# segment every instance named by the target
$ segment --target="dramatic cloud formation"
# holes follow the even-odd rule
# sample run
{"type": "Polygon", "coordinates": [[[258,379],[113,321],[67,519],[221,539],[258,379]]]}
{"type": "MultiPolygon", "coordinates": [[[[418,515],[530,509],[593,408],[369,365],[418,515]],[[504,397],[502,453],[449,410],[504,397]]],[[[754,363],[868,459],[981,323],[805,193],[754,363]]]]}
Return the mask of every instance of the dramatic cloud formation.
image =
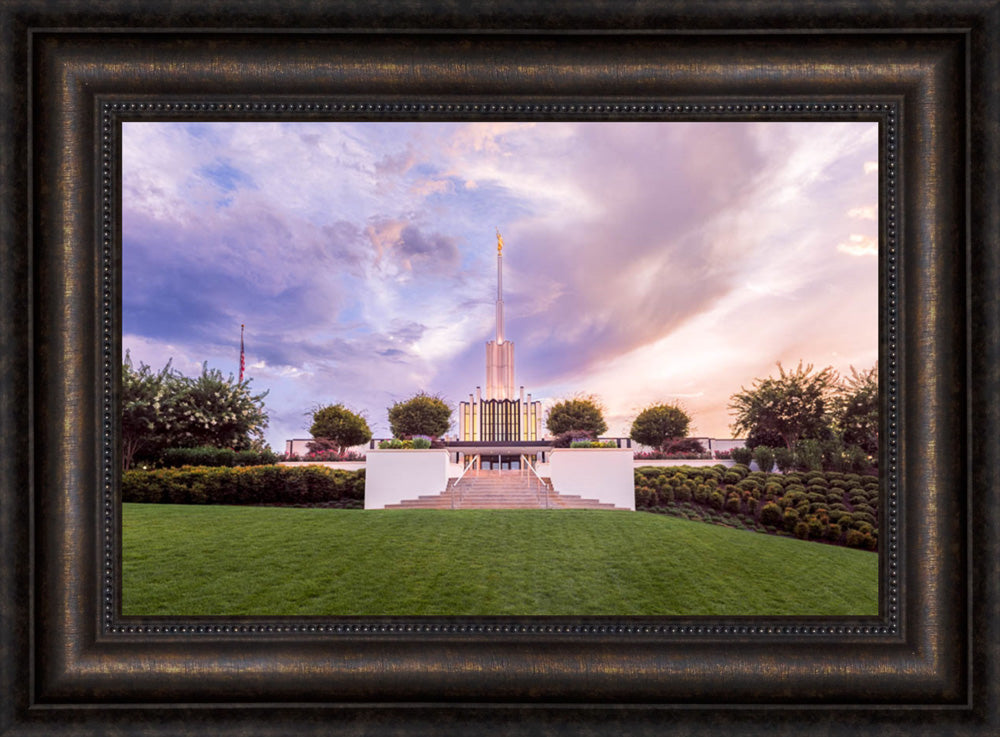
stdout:
{"type": "Polygon", "coordinates": [[[123,344],[135,358],[159,368],[170,358],[184,373],[195,373],[203,362],[233,373],[238,369],[240,323],[246,323],[247,368],[255,390],[268,389],[269,443],[281,451],[287,438],[307,436],[310,408],[337,400],[366,413],[377,436],[388,435],[387,406],[420,390],[443,394],[454,405],[484,381],[484,344],[494,329],[496,226],[504,233],[506,333],[516,344],[517,382],[547,403],[578,393],[597,394],[606,406],[611,434],[626,434],[636,412],[651,401],[678,399],[692,414],[697,435],[729,437],[728,397],[781,363],[868,367],[877,358],[877,127],[876,123],[133,123],[123,124],[123,344]]]}

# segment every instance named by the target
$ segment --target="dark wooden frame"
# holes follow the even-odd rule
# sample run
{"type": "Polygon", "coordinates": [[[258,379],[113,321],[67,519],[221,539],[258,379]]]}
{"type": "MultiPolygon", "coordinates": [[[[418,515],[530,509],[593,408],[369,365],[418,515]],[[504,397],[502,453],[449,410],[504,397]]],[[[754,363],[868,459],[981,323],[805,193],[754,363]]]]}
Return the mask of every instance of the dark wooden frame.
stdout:
{"type": "MultiPolygon", "coordinates": [[[[351,2],[322,8],[311,2],[173,3],[168,11],[120,0],[91,9],[85,0],[11,1],[0,9],[2,39],[0,145],[2,371],[0,406],[0,734],[295,734],[366,733],[767,734],[996,734],[998,717],[997,439],[1000,140],[1000,2],[930,0],[884,11],[877,2],[701,3],[694,0],[628,11],[603,3],[497,4],[486,17],[456,6],[351,2]],[[439,113],[421,105],[524,105],[533,115],[572,116],[573,105],[608,104],[607,116],[642,115],[641,106],[690,105],[674,114],[766,116],[856,112],[841,106],[877,104],[898,127],[898,141],[883,134],[883,162],[899,166],[898,190],[882,187],[882,250],[883,298],[883,355],[897,356],[897,366],[883,366],[883,397],[888,407],[882,460],[897,470],[882,493],[900,521],[883,539],[882,611],[877,621],[673,620],[447,620],[129,622],[116,617],[108,564],[115,556],[114,414],[117,310],[115,215],[101,200],[105,177],[114,180],[111,117],[155,113],[165,104],[216,105],[216,115],[246,116],[235,100],[258,116],[288,114],[274,105],[354,104],[351,114],[385,115],[371,103],[411,118],[439,113]]],[[[458,118],[505,113],[458,106],[444,111],[458,118]]]]}

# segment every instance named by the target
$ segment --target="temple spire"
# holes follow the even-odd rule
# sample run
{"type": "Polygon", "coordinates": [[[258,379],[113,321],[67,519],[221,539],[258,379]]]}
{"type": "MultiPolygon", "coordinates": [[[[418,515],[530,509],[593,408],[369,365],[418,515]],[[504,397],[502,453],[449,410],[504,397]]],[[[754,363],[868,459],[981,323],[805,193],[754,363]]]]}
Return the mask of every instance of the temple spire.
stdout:
{"type": "Polygon", "coordinates": [[[503,300],[502,297],[502,251],[504,243],[498,227],[496,231],[497,239],[497,291],[496,314],[496,342],[499,346],[504,343],[503,300]]]}

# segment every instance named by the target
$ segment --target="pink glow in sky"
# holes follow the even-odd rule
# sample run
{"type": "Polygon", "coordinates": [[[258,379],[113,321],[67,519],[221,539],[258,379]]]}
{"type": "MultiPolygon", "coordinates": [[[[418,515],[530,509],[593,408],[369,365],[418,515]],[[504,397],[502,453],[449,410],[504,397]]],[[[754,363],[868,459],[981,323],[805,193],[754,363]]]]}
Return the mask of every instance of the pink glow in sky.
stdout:
{"type": "Polygon", "coordinates": [[[377,437],[389,435],[385,408],[422,390],[440,394],[454,406],[484,381],[484,344],[494,332],[496,227],[504,234],[506,334],[516,345],[516,379],[546,405],[578,393],[597,395],[605,405],[610,435],[627,435],[634,414],[653,401],[679,401],[692,416],[695,436],[730,437],[729,397],[755,379],[775,372],[775,363],[870,367],[878,357],[878,276],[877,272],[878,132],[876,123],[610,122],[556,123],[128,123],[123,124],[123,349],[157,369],[169,359],[185,374],[197,374],[203,361],[228,373],[238,373],[240,324],[246,323],[247,374],[255,391],[269,389],[267,440],[279,451],[289,437],[308,437],[309,409],[335,401],[364,412],[377,437]]]}

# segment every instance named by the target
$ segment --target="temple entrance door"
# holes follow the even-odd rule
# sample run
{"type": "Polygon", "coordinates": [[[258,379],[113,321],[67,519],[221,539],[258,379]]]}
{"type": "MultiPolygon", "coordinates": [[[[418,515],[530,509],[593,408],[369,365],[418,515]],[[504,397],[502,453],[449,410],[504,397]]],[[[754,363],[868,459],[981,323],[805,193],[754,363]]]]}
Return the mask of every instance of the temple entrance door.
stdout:
{"type": "Polygon", "coordinates": [[[484,454],[480,456],[480,468],[484,470],[491,470],[495,471],[508,470],[520,470],[521,467],[520,456],[516,455],[488,455],[484,454]]]}

